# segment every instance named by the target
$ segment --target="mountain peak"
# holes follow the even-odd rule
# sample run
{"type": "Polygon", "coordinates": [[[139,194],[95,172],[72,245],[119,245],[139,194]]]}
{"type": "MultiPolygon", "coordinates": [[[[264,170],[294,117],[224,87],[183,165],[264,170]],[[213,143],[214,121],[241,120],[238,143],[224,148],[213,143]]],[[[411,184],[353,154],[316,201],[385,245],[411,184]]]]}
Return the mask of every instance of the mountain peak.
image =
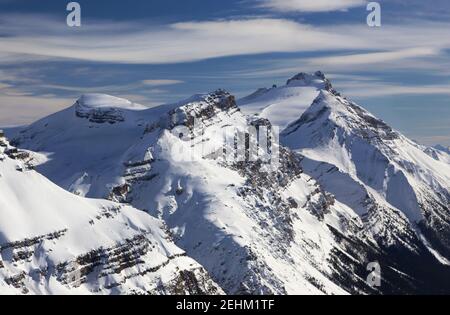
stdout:
{"type": "Polygon", "coordinates": [[[212,105],[224,110],[234,107],[236,107],[236,104],[235,97],[225,90],[223,89],[219,89],[215,91],[202,96],[202,101],[210,105],[212,105]]]}
{"type": "Polygon", "coordinates": [[[181,124],[190,126],[195,118],[209,119],[216,115],[217,112],[231,110],[229,109],[237,108],[235,97],[228,92],[222,89],[219,89],[210,93],[197,95],[189,99],[189,101],[171,110],[169,113],[172,128],[181,124]]]}
{"type": "Polygon", "coordinates": [[[331,91],[332,87],[331,83],[326,77],[324,73],[320,71],[316,71],[314,74],[309,73],[301,72],[297,74],[288,80],[286,84],[288,86],[314,86],[319,89],[323,89],[331,91]]]}
{"type": "Polygon", "coordinates": [[[108,108],[118,108],[125,109],[138,110],[145,109],[145,107],[141,105],[133,103],[131,101],[121,98],[105,94],[95,93],[87,93],[89,94],[84,94],[80,96],[76,102],[77,105],[93,109],[108,108]]]}
{"type": "Polygon", "coordinates": [[[340,128],[343,133],[352,134],[356,135],[369,142],[387,140],[393,140],[399,138],[399,134],[383,121],[377,118],[361,107],[350,101],[329,91],[321,90],[316,98],[308,109],[302,114],[300,118],[292,123],[281,133],[290,141],[288,146],[295,146],[298,142],[298,130],[301,129],[310,131],[312,130],[317,131],[316,136],[302,137],[302,141],[317,141],[319,133],[323,138],[332,137],[331,134],[334,134],[336,128],[340,128]]]}
{"type": "Polygon", "coordinates": [[[147,109],[146,107],[138,104],[132,103],[131,101],[106,94],[99,94],[94,93],[90,94],[84,94],[74,104],[76,117],[87,118],[90,122],[101,123],[107,122],[112,124],[118,122],[123,122],[125,119],[124,111],[134,111],[147,109]]]}

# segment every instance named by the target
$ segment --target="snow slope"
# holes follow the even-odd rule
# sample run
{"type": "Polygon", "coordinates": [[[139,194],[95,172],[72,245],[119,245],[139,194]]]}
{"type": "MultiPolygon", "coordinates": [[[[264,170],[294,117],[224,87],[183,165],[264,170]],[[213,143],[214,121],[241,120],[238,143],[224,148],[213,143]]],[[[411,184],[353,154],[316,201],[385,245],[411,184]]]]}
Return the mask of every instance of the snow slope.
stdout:
{"type": "Polygon", "coordinates": [[[286,85],[279,87],[273,87],[269,89],[261,88],[252,94],[236,101],[244,114],[251,115],[256,115],[259,117],[269,119],[274,126],[278,126],[282,130],[288,126],[293,120],[309,107],[322,89],[326,90],[331,89],[331,85],[322,72],[319,71],[314,74],[300,73],[287,81],[286,85]]]}
{"type": "MultiPolygon", "coordinates": [[[[366,216],[375,205],[389,212],[399,211],[408,219],[412,227],[428,246],[432,242],[433,251],[440,258],[441,254],[449,258],[449,189],[450,184],[449,157],[445,150],[421,146],[405,137],[357,105],[344,98],[332,88],[331,83],[319,72],[313,75],[301,73],[289,80],[286,86],[258,92],[243,99],[241,103],[244,110],[255,115],[261,115],[286,127],[281,136],[282,143],[305,157],[301,163],[306,172],[320,182],[323,187],[361,216],[366,216]],[[312,96],[302,92],[302,88],[316,91],[312,96]],[[284,93],[284,89],[294,89],[297,93],[284,93]],[[267,114],[273,110],[275,115],[267,114]],[[294,82],[295,87],[289,88],[294,82]]],[[[390,230],[377,223],[374,228],[386,232],[390,230]]],[[[392,237],[383,241],[393,242],[392,237]]]]}
{"type": "Polygon", "coordinates": [[[222,292],[200,265],[190,258],[170,240],[164,229],[163,223],[136,209],[104,200],[85,199],[72,194],[55,185],[38,173],[32,170],[27,153],[16,152],[4,138],[0,139],[0,294],[30,293],[35,294],[113,294],[147,293],[162,294],[193,293],[218,293],[222,292]]]}

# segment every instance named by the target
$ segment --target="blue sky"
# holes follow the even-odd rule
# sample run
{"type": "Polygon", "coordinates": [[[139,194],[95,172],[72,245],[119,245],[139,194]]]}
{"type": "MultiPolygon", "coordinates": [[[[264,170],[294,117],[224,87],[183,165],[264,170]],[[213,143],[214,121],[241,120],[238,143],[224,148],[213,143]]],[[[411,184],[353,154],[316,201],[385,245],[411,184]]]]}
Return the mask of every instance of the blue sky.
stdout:
{"type": "Polygon", "coordinates": [[[259,87],[283,83],[297,72],[323,70],[336,88],[413,139],[426,144],[450,144],[450,2],[446,0],[397,0],[379,1],[382,9],[382,27],[372,29],[366,25],[366,0],[185,0],[134,0],[124,1],[102,0],[80,0],[83,26],[73,29],[66,25],[66,6],[69,1],[57,0],[0,0],[0,127],[24,124],[70,105],[81,93],[98,92],[120,96],[150,106],[182,99],[195,93],[205,92],[221,87],[240,97],[250,93],[259,87]]]}

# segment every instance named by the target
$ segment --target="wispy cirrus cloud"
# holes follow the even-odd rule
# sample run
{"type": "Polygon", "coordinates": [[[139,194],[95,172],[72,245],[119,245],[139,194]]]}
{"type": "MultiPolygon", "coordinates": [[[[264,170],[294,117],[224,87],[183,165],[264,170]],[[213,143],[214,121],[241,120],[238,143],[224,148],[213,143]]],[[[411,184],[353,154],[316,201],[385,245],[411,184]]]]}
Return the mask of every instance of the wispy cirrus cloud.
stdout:
{"type": "Polygon", "coordinates": [[[68,59],[128,64],[165,64],[196,61],[212,58],[278,52],[300,52],[353,51],[357,50],[382,52],[382,54],[356,58],[400,58],[401,54],[392,51],[402,51],[410,54],[419,52],[410,49],[422,48],[435,51],[450,48],[450,39],[447,35],[450,23],[417,22],[413,21],[400,25],[386,25],[380,29],[375,30],[363,24],[349,24],[313,26],[286,19],[260,18],[185,22],[163,25],[148,25],[137,23],[87,23],[78,30],[70,29],[62,23],[51,18],[2,16],[0,20],[4,36],[0,37],[0,58],[10,62],[28,60],[32,58],[54,60],[68,59]]]}
{"type": "Polygon", "coordinates": [[[7,36],[0,38],[0,60],[2,55],[7,60],[13,61],[15,55],[18,60],[29,59],[31,54],[37,58],[86,60],[97,62],[158,64],[196,61],[210,58],[276,52],[310,51],[318,49],[342,49],[364,47],[369,43],[366,38],[356,38],[343,34],[334,34],[322,29],[284,19],[262,19],[224,20],[176,23],[149,27],[133,23],[125,23],[121,26],[102,23],[93,25],[87,24],[76,30],[69,29],[59,21],[55,21],[50,18],[26,17],[17,18],[3,17],[0,22],[7,36]],[[111,29],[121,28],[116,32],[111,32],[111,29]]]}
{"type": "Polygon", "coordinates": [[[143,80],[142,79],[141,84],[148,86],[164,86],[169,85],[180,84],[184,82],[185,81],[180,80],[162,79],[146,79],[148,80],[143,80]]]}
{"type": "Polygon", "coordinates": [[[386,96],[407,95],[450,95],[450,83],[445,84],[403,85],[396,83],[384,82],[368,81],[362,82],[358,80],[345,82],[336,85],[339,90],[344,92],[344,94],[352,98],[362,98],[386,96]]]}
{"type": "MultiPolygon", "coordinates": [[[[245,78],[272,77],[286,77],[298,72],[313,72],[317,70],[321,70],[327,73],[334,73],[335,76],[340,78],[344,76],[348,78],[350,73],[365,72],[381,72],[385,74],[397,71],[420,71],[427,75],[448,76],[449,72],[450,59],[445,52],[438,48],[417,47],[412,48],[388,51],[382,51],[353,54],[349,53],[323,53],[321,57],[285,58],[273,59],[265,64],[255,64],[246,69],[240,70],[233,73],[234,76],[245,78]]],[[[356,74],[352,77],[358,77],[356,74]]]]}
{"type": "Polygon", "coordinates": [[[377,63],[383,63],[414,58],[436,56],[440,54],[440,50],[432,47],[420,47],[416,48],[411,48],[407,49],[383,52],[379,52],[356,54],[352,54],[312,58],[307,61],[311,64],[319,66],[342,66],[365,65],[377,63]]]}
{"type": "Polygon", "coordinates": [[[281,12],[324,12],[344,10],[355,7],[363,5],[368,2],[364,0],[258,0],[258,6],[281,12]]]}

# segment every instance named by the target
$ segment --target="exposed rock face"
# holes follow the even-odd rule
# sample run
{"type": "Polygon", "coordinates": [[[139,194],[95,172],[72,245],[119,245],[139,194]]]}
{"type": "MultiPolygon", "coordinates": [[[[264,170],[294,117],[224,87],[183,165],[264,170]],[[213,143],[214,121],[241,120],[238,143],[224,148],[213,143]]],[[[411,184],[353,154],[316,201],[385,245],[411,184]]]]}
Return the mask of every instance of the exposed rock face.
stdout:
{"type": "Polygon", "coordinates": [[[8,158],[21,162],[16,164],[16,169],[21,171],[26,170],[30,170],[34,168],[35,162],[33,154],[28,151],[20,150],[15,147],[11,146],[5,136],[0,134],[0,162],[8,158]]]}
{"type": "Polygon", "coordinates": [[[193,267],[194,263],[191,259],[187,258],[185,253],[174,254],[157,264],[152,263],[152,256],[160,255],[154,249],[160,245],[144,234],[140,234],[108,248],[100,247],[80,255],[71,260],[63,260],[56,264],[48,264],[34,267],[28,271],[19,271],[32,264],[33,260],[43,255],[41,247],[47,241],[62,242],[67,230],[64,230],[41,236],[5,244],[1,247],[0,251],[4,256],[11,251],[14,270],[8,261],[2,262],[1,268],[8,276],[3,277],[6,284],[22,293],[42,293],[48,290],[72,291],[82,293],[111,294],[111,293],[132,294],[221,294],[221,290],[211,279],[205,270],[200,266],[193,267]],[[179,266],[190,262],[191,266],[187,269],[179,268],[179,266]],[[135,282],[141,283],[138,287],[133,286],[135,282]],[[185,274],[190,277],[184,279],[185,274]]]}
{"type": "Polygon", "coordinates": [[[117,122],[122,122],[125,120],[122,112],[120,109],[111,107],[112,108],[93,108],[86,105],[82,103],[79,99],[75,105],[75,112],[76,116],[81,118],[85,118],[94,123],[108,123],[113,124],[117,122]]]}
{"type": "Polygon", "coordinates": [[[77,117],[83,118],[87,118],[90,122],[99,123],[103,123],[107,122],[108,123],[113,124],[117,122],[123,122],[124,118],[122,112],[118,109],[111,108],[109,109],[97,109],[87,108],[82,105],[77,104],[76,113],[77,117]]]}
{"type": "Polygon", "coordinates": [[[198,100],[178,107],[170,111],[168,114],[170,116],[168,128],[171,129],[179,125],[184,125],[190,128],[194,128],[194,119],[198,119],[202,121],[207,121],[214,117],[219,111],[227,111],[231,109],[236,109],[236,104],[234,96],[223,90],[219,90],[203,96],[198,100]]]}

